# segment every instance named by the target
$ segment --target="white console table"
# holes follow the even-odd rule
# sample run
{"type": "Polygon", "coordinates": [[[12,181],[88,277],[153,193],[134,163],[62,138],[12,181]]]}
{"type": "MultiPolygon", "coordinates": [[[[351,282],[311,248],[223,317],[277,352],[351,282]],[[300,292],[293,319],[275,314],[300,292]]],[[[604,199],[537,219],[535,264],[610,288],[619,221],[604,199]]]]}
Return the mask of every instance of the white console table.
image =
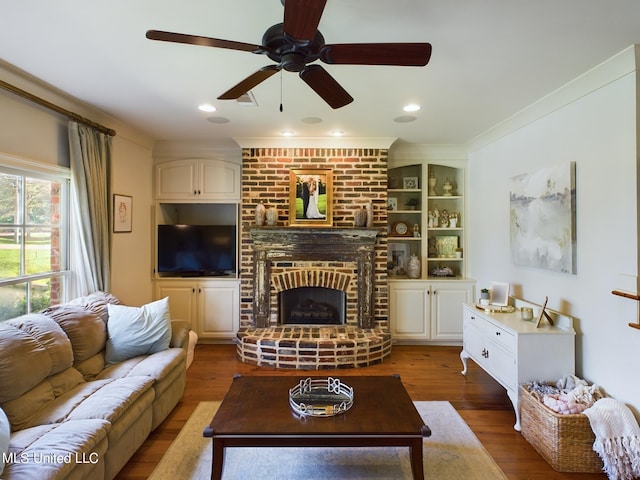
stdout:
{"type": "Polygon", "coordinates": [[[460,355],[463,365],[462,375],[467,375],[467,360],[470,358],[505,388],[514,408],[516,420],[514,429],[520,432],[520,412],[519,385],[530,381],[555,381],[567,374],[573,374],[575,369],[575,335],[572,318],[547,309],[554,322],[553,326],[544,323],[537,329],[534,321],[522,321],[519,307],[512,313],[487,312],[473,305],[465,304],[463,308],[463,349],[460,355]]]}

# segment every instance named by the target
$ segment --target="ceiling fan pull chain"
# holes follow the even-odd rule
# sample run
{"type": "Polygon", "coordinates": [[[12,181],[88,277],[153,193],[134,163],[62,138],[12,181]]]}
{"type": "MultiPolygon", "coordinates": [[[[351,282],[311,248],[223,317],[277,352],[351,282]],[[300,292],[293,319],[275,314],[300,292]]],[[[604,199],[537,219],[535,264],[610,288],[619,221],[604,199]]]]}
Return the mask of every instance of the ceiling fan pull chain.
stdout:
{"type": "Polygon", "coordinates": [[[283,79],[282,70],[280,70],[280,96],[281,98],[280,103],[279,110],[282,114],[283,110],[283,79]]]}

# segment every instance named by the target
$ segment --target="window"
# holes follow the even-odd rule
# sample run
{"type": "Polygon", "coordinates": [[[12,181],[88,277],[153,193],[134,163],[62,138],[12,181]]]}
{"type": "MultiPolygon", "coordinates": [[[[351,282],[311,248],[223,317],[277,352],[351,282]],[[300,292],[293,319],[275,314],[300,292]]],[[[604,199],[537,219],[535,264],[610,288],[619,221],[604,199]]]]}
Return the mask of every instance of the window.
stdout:
{"type": "Polygon", "coordinates": [[[0,157],[0,322],[26,313],[35,312],[64,301],[65,282],[68,271],[68,208],[69,174],[65,169],[29,166],[4,165],[4,158],[0,157]]]}

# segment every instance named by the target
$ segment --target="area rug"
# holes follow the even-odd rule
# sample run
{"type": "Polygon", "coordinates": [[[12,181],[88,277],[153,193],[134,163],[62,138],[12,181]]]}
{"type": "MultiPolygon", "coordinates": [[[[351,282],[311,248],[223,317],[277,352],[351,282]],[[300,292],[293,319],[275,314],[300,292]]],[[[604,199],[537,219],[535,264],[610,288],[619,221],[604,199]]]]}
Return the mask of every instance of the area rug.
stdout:
{"type": "MultiPolygon", "coordinates": [[[[369,480],[374,479],[397,480],[412,478],[408,448],[396,447],[330,448],[303,447],[299,448],[243,447],[226,448],[223,476],[223,480],[274,480],[369,480]]],[[[425,438],[423,443],[424,467],[425,479],[437,479],[494,480],[507,478],[468,426],[448,401],[415,402],[416,408],[432,432],[431,437],[425,438]]],[[[204,438],[201,431],[209,424],[220,402],[200,402],[149,478],[153,480],[198,479],[209,479],[211,475],[212,451],[211,438],[204,438]]]]}

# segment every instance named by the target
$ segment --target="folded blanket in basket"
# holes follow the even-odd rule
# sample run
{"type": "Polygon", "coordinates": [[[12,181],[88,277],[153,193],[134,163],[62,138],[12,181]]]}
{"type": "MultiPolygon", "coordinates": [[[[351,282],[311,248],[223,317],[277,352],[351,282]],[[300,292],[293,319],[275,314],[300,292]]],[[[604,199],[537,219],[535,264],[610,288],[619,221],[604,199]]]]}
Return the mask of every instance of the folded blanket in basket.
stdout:
{"type": "Polygon", "coordinates": [[[631,480],[640,477],[640,428],[632,412],[627,406],[612,398],[604,398],[595,402],[593,406],[583,411],[588,418],[596,438],[593,447],[603,461],[605,471],[610,479],[623,480],[631,480]]]}

